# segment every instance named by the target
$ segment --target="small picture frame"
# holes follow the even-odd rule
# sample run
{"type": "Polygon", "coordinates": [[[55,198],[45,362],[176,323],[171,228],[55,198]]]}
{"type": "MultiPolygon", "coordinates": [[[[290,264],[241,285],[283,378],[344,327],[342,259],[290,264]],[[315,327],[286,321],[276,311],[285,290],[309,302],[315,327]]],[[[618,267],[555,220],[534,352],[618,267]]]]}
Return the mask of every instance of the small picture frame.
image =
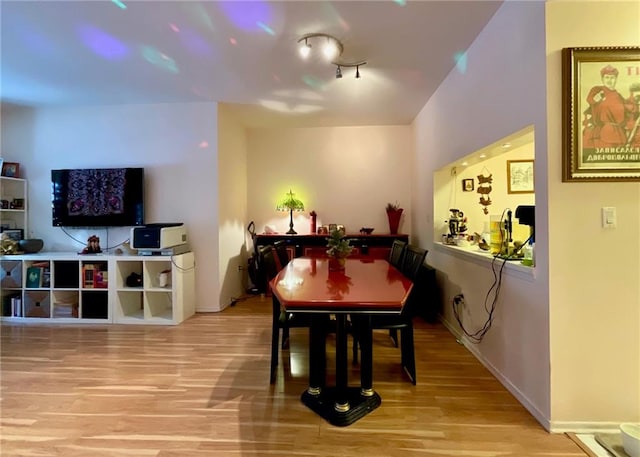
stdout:
{"type": "Polygon", "coordinates": [[[463,179],[462,182],[462,191],[465,192],[472,192],[474,189],[474,181],[473,177],[468,179],[463,179]]]}
{"type": "Polygon", "coordinates": [[[534,160],[507,160],[507,194],[521,194],[534,193],[534,160]]]}
{"type": "Polygon", "coordinates": [[[2,163],[1,174],[2,176],[9,177],[18,178],[19,176],[19,163],[13,162],[4,162],[2,163]]]}
{"type": "Polygon", "coordinates": [[[329,224],[328,228],[328,232],[331,233],[332,233],[337,230],[338,230],[338,225],[336,224],[329,224]]]}
{"type": "Polygon", "coordinates": [[[7,235],[10,239],[17,242],[23,239],[23,230],[21,229],[9,229],[7,230],[3,230],[2,233],[7,235]]]}
{"type": "Polygon", "coordinates": [[[10,209],[24,209],[24,199],[22,198],[14,198],[12,202],[10,204],[10,209]]]}
{"type": "Polygon", "coordinates": [[[318,235],[328,235],[329,233],[329,229],[327,225],[323,225],[319,227],[318,226],[317,232],[318,230],[318,235]]]}

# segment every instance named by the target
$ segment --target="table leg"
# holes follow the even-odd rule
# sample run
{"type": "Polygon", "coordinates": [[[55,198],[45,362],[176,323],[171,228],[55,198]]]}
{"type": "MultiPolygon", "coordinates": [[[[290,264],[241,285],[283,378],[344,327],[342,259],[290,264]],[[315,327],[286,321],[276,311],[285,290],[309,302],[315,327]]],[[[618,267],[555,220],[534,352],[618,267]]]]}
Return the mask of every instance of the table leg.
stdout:
{"type": "Polygon", "coordinates": [[[309,384],[308,393],[312,395],[319,395],[324,387],[326,380],[326,320],[324,315],[314,315],[311,321],[309,332],[309,337],[310,341],[309,348],[309,384]]]}
{"type": "Polygon", "coordinates": [[[334,406],[337,412],[345,412],[349,410],[350,406],[347,397],[348,378],[347,351],[347,338],[346,321],[347,315],[344,313],[338,313],[336,316],[336,395],[337,393],[336,401],[334,406]]]}
{"type": "Polygon", "coordinates": [[[372,334],[371,319],[370,315],[363,315],[358,320],[358,327],[359,340],[361,351],[361,395],[367,397],[374,396],[374,391],[372,385],[372,334]]]}

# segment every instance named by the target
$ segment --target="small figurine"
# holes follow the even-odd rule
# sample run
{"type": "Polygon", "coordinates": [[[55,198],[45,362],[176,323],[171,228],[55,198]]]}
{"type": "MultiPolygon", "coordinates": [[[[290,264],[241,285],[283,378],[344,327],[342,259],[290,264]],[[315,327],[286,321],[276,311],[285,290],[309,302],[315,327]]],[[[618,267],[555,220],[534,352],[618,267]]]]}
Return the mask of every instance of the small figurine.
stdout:
{"type": "Polygon", "coordinates": [[[82,254],[94,254],[101,253],[102,251],[100,247],[100,238],[95,235],[93,235],[88,238],[87,245],[82,251],[82,254]]]}
{"type": "Polygon", "coordinates": [[[14,254],[18,254],[18,243],[7,235],[6,233],[2,233],[0,243],[0,253],[4,255],[14,254]]]}

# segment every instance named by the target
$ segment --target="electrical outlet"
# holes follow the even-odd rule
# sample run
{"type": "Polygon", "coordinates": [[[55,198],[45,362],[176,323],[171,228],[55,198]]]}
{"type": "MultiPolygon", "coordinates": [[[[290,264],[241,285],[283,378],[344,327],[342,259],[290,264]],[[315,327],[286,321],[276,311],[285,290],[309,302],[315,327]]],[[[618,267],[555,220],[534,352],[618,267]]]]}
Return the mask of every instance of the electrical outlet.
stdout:
{"type": "Polygon", "coordinates": [[[238,265],[237,269],[239,270],[237,271],[243,271],[244,269],[244,268],[242,265],[238,265]]]}

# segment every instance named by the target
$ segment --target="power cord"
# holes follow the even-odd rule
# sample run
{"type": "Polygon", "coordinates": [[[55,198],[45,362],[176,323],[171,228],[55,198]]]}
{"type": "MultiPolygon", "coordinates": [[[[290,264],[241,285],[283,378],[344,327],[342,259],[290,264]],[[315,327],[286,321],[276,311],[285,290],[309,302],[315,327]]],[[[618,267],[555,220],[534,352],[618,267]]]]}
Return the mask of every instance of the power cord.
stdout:
{"type": "MultiPolygon", "coordinates": [[[[506,256],[501,257],[499,252],[493,256],[491,264],[494,280],[485,297],[484,302],[484,309],[488,316],[483,326],[479,329],[472,333],[466,329],[461,319],[459,307],[464,304],[464,297],[461,293],[453,297],[452,304],[453,312],[456,319],[464,334],[475,344],[479,344],[491,327],[493,322],[494,314],[501,287],[504,267],[508,260],[514,258],[521,249],[531,240],[532,236],[529,236],[526,241],[511,253],[507,252],[506,256]],[[497,272],[496,270],[496,260],[501,258],[502,264],[497,272]],[[493,298],[489,307],[488,302],[493,292],[493,298]]],[[[501,215],[501,222],[506,212],[512,211],[506,208],[501,215]]],[[[502,237],[503,230],[500,230],[501,235],[500,246],[504,240],[502,237]]]]}

